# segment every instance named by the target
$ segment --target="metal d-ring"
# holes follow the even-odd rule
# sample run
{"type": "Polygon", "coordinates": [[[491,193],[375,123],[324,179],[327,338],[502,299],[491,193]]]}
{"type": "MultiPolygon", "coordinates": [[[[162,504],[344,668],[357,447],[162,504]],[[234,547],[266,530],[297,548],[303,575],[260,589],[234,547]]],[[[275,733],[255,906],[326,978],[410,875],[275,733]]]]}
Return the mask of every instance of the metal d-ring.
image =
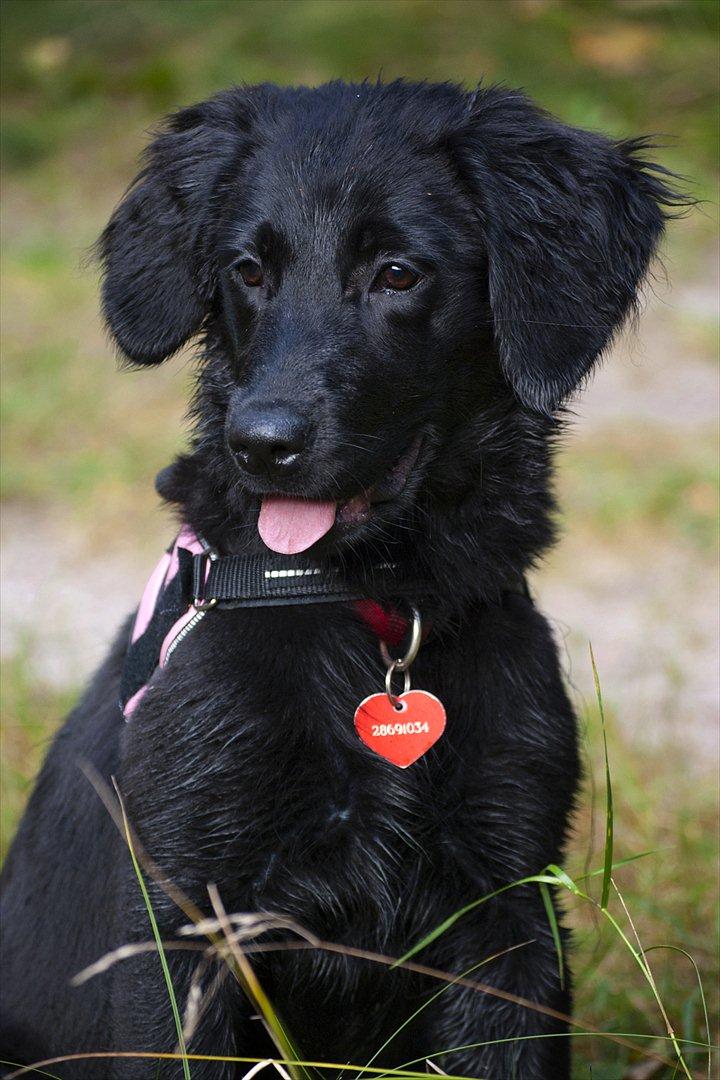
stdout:
{"type": "Polygon", "coordinates": [[[410,673],[407,668],[401,669],[398,661],[392,661],[387,669],[385,679],[385,687],[387,696],[393,708],[400,710],[404,707],[399,698],[393,694],[392,687],[392,678],[396,671],[402,671],[404,679],[404,685],[402,693],[405,694],[410,690],[411,684],[410,673]]]}
{"type": "Polygon", "coordinates": [[[206,564],[198,563],[199,559],[205,558],[211,563],[219,558],[218,553],[201,538],[200,539],[203,549],[202,555],[194,557],[194,588],[198,594],[193,598],[192,606],[199,612],[207,610],[216,606],[219,600],[215,597],[206,598],[202,594],[209,575],[210,567],[206,564]]]}
{"type": "Polygon", "coordinates": [[[388,667],[393,666],[393,669],[403,672],[407,671],[416,658],[422,641],[422,623],[419,611],[414,605],[410,605],[412,614],[411,633],[410,642],[406,654],[400,658],[392,658],[384,641],[380,641],[380,648],[383,659],[388,667]]]}
{"type": "Polygon", "coordinates": [[[219,600],[215,597],[207,599],[200,597],[195,597],[193,601],[193,607],[198,611],[206,610],[215,607],[219,600]]]}

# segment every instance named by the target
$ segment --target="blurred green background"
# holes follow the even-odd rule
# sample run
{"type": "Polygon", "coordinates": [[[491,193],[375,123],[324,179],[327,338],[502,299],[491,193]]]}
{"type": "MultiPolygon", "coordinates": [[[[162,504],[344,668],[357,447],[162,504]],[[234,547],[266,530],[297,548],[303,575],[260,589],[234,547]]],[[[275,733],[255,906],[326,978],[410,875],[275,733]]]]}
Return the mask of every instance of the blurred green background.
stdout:
{"type": "MultiPolygon", "coordinates": [[[[192,372],[182,357],[161,370],[118,373],[98,317],[96,272],[84,257],[128,183],[149,129],[163,113],[235,82],[415,77],[516,84],[568,122],[624,135],[659,133],[658,159],[684,176],[702,206],[673,226],[638,329],[624,336],[581,404],[559,471],[565,537],[533,585],[555,624],[583,720],[589,775],[572,840],[571,870],[597,865],[603,825],[595,819],[604,797],[597,714],[593,707],[586,641],[592,638],[607,700],[620,858],[649,848],[663,852],[622,869],[617,876],[644,945],[665,943],[689,950],[699,966],[712,1006],[717,1006],[717,965],[713,936],[716,875],[717,423],[717,4],[710,0],[124,0],[5,0],[2,4],[3,162],[3,681],[3,842],[10,838],[49,737],[125,611],[131,607],[172,526],[153,493],[152,478],[183,443],[183,414],[192,372]]],[[[576,930],[577,1017],[604,1030],[664,1035],[663,1022],[628,954],[580,906],[568,915],[576,930]]],[[[679,1034],[704,1039],[700,992],[691,964],[679,954],[657,952],[652,963],[657,982],[679,1034]]],[[[633,1055],[596,1039],[576,1039],[576,1075],[610,1080],[633,1075],[633,1055]]]]}

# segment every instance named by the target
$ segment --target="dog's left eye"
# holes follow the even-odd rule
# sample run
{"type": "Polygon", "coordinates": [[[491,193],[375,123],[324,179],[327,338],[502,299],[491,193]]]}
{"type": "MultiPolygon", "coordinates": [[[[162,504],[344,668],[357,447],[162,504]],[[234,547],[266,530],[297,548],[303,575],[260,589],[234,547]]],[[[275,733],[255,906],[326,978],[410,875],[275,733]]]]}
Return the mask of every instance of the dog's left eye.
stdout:
{"type": "Polygon", "coordinates": [[[232,266],[232,271],[235,276],[240,278],[245,285],[249,287],[258,287],[263,284],[263,271],[261,265],[253,259],[243,259],[232,266]]]}
{"type": "Polygon", "coordinates": [[[373,288],[398,291],[408,290],[420,281],[420,275],[408,267],[397,263],[392,263],[383,267],[378,274],[373,284],[373,288]]]}

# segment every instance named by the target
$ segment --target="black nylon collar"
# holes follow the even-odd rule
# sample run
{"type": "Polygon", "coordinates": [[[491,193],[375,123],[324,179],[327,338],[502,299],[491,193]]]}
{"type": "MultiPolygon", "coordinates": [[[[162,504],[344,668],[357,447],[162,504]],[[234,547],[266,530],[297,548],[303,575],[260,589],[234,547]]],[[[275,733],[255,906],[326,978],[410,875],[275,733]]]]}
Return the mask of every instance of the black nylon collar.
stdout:
{"type": "Polygon", "coordinates": [[[401,564],[385,562],[363,566],[362,580],[355,583],[347,579],[341,569],[333,566],[321,566],[308,560],[273,555],[223,556],[211,553],[193,556],[193,601],[199,609],[217,606],[225,608],[255,607],[355,600],[375,595],[399,598],[425,597],[429,591],[418,579],[404,572],[401,564]]]}

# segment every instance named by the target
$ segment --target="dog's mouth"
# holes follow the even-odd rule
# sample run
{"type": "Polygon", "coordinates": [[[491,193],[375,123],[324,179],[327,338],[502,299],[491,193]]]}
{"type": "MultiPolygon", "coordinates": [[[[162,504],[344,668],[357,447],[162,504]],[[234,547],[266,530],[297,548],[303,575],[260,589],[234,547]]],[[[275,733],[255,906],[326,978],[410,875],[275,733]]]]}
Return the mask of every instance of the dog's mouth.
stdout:
{"type": "Polygon", "coordinates": [[[275,494],[263,496],[258,522],[258,529],[261,539],[270,550],[287,555],[296,554],[308,550],[336,526],[360,526],[369,521],[376,509],[397,499],[405,488],[418,458],[422,443],[422,436],[418,435],[408,449],[382,479],[352,498],[339,502],[332,500],[314,500],[275,494]]]}

